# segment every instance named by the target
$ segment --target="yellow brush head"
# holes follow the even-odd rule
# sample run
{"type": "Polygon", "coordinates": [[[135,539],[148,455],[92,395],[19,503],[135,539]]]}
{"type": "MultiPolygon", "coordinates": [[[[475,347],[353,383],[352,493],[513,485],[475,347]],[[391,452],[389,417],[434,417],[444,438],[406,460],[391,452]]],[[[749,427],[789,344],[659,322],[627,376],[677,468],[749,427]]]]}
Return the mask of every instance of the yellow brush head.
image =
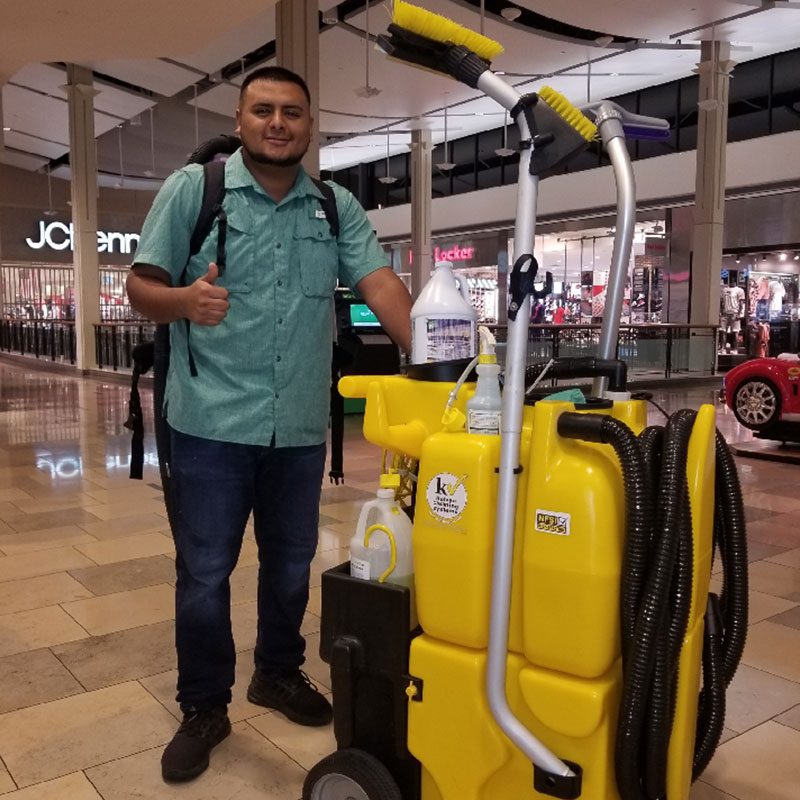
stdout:
{"type": "Polygon", "coordinates": [[[399,27],[434,41],[462,45],[486,61],[491,61],[504,50],[498,42],[466,28],[442,16],[415,6],[402,0],[394,0],[392,22],[399,27]]]}
{"type": "Polygon", "coordinates": [[[593,141],[597,136],[597,126],[588,118],[564,96],[550,87],[545,86],[537,93],[539,98],[557,113],[587,141],[593,141]]]}

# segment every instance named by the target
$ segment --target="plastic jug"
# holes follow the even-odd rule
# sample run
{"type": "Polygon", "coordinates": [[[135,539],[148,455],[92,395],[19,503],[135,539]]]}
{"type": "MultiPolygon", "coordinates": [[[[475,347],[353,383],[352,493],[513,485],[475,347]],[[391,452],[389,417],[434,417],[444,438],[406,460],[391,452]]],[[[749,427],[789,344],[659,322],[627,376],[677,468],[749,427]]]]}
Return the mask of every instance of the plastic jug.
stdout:
{"type": "Polygon", "coordinates": [[[384,583],[391,583],[407,587],[411,590],[410,605],[410,625],[413,629],[417,624],[416,606],[414,596],[414,585],[412,551],[412,524],[395,499],[395,491],[399,486],[399,474],[385,474],[381,477],[376,499],[367,501],[361,509],[355,534],[350,542],[350,573],[352,577],[384,583]]]}
{"type": "Polygon", "coordinates": [[[424,363],[474,357],[476,349],[476,325],[477,315],[470,301],[466,281],[456,282],[451,261],[436,262],[433,274],[422,290],[411,311],[412,331],[411,363],[424,363]]]}

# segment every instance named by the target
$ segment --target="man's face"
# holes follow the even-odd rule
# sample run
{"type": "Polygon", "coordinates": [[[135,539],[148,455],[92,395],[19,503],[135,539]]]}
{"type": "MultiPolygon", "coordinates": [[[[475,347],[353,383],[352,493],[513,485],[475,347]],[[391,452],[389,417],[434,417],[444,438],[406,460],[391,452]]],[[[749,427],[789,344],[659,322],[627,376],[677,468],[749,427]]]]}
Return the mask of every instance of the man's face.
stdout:
{"type": "Polygon", "coordinates": [[[258,163],[273,166],[295,166],[301,161],[309,146],[312,129],[312,122],[308,100],[300,85],[289,82],[266,80],[256,80],[248,86],[236,112],[237,126],[236,132],[242,140],[243,148],[251,159],[258,163]]]}

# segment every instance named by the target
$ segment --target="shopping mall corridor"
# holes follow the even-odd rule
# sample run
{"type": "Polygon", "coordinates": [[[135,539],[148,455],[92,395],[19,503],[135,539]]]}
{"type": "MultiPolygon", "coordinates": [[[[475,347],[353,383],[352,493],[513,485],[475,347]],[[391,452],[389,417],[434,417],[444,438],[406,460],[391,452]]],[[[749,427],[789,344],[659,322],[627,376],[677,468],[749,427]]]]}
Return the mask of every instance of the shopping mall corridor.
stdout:
{"type": "MultiPolygon", "coordinates": [[[[147,439],[144,481],[128,479],[129,432],[123,428],[128,393],[124,385],[37,371],[0,363],[0,793],[10,800],[125,800],[181,797],[185,800],[298,800],[305,771],[335,747],[331,729],[304,729],[247,702],[243,692],[250,674],[255,632],[256,547],[249,533],[232,584],[234,635],[240,656],[231,714],[235,732],[214,751],[209,771],[192,783],[175,787],[161,783],[160,752],[175,731],[179,714],[174,698],[173,549],[161,497],[151,435],[147,439]]],[[[743,662],[730,690],[723,744],[691,800],[798,800],[800,783],[800,495],[795,467],[760,461],[739,460],[750,532],[751,625],[743,662]]],[[[326,483],[322,493],[319,548],[313,568],[311,600],[304,629],[308,642],[307,672],[323,687],[331,686],[327,667],[319,658],[320,574],[347,558],[347,544],[362,501],[371,495],[380,466],[380,452],[361,438],[358,416],[347,418],[345,456],[346,485],[335,487],[326,483]]],[[[657,394],[670,410],[714,400],[711,388],[657,394]]],[[[721,406],[718,412],[721,428],[734,440],[748,437],[721,406]]]]}

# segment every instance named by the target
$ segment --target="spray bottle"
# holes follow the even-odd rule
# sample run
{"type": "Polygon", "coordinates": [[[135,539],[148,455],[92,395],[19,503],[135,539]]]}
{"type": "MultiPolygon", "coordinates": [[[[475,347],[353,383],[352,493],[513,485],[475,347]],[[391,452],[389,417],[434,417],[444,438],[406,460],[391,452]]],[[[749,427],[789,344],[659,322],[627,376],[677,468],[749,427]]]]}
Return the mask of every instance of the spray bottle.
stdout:
{"type": "Polygon", "coordinates": [[[411,311],[412,331],[412,346],[411,361],[415,364],[469,358],[475,354],[475,331],[477,315],[470,301],[465,281],[456,282],[452,263],[447,261],[436,262],[432,276],[423,288],[411,311]]]}
{"type": "Polygon", "coordinates": [[[487,327],[481,325],[478,329],[480,340],[480,353],[476,369],[478,376],[475,393],[467,403],[467,433],[499,435],[502,403],[499,381],[500,367],[497,363],[495,351],[496,340],[487,327]]]}

